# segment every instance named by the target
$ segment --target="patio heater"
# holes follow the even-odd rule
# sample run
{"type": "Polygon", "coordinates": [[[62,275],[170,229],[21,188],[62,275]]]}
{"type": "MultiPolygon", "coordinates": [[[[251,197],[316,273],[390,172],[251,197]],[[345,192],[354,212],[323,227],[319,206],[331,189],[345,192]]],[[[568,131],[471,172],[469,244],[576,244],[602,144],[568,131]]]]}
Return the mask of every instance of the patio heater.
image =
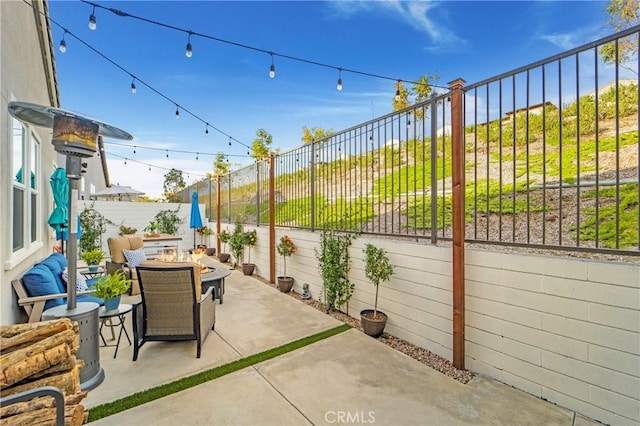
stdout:
{"type": "Polygon", "coordinates": [[[104,370],[100,367],[99,352],[99,327],[98,304],[90,302],[77,303],[76,293],[77,261],[77,207],[79,196],[78,183],[82,174],[82,159],[91,157],[96,153],[98,135],[119,139],[132,140],[132,135],[118,128],[82,115],[51,107],[22,102],[10,102],[8,106],[9,113],[17,119],[34,125],[53,129],[53,144],[56,151],[66,156],[66,173],[69,180],[69,217],[67,257],[68,269],[67,304],[48,309],[43,313],[42,318],[46,320],[66,317],[79,323],[80,346],[77,356],[86,363],[80,374],[81,390],[92,390],[104,381],[104,370]]]}

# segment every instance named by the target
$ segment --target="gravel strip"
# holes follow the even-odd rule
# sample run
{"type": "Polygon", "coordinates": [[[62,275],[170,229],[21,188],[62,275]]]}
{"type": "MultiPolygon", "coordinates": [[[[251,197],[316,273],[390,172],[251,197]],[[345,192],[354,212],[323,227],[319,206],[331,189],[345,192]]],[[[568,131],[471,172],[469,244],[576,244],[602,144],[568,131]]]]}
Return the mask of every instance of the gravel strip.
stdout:
{"type": "MultiPolygon", "coordinates": [[[[385,332],[382,336],[378,337],[377,340],[405,354],[431,368],[464,384],[467,383],[478,374],[467,370],[462,370],[455,368],[451,362],[435,354],[428,350],[415,345],[385,332]]],[[[335,311],[327,314],[349,325],[353,328],[363,332],[359,319],[354,318],[344,313],[335,311]]],[[[299,293],[291,291],[288,295],[324,313],[324,309],[321,303],[315,300],[302,300],[299,293]]],[[[262,277],[254,276],[259,281],[276,289],[276,285],[270,283],[262,277]]]]}

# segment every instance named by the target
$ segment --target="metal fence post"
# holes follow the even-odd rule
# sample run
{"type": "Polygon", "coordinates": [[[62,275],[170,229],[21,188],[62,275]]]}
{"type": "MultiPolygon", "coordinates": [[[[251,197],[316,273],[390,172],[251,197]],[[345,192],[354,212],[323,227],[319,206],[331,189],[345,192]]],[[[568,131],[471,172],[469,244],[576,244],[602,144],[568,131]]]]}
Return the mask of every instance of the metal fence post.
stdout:
{"type": "MultiPolygon", "coordinates": [[[[217,195],[216,200],[217,207],[216,208],[216,228],[217,236],[219,236],[221,229],[221,176],[217,174],[216,179],[216,191],[217,195]]],[[[221,251],[221,246],[219,238],[216,238],[216,253],[220,256],[221,251]]]]}
{"type": "Polygon", "coordinates": [[[313,140],[311,141],[310,166],[311,167],[310,174],[310,194],[311,198],[310,203],[311,216],[310,223],[311,232],[315,232],[315,193],[316,187],[315,180],[315,141],[313,140]]]}
{"type": "Polygon", "coordinates": [[[452,240],[453,252],[453,339],[453,365],[459,369],[465,369],[465,288],[464,265],[465,201],[465,185],[464,181],[465,175],[464,152],[463,105],[463,93],[462,88],[465,82],[460,78],[448,83],[451,90],[451,115],[452,171],[453,215],[453,236],[452,240]]]}
{"type": "Polygon", "coordinates": [[[256,226],[259,227],[260,225],[260,206],[261,200],[260,193],[261,195],[260,186],[260,167],[262,160],[258,160],[256,163],[256,226]]]}
{"type": "Polygon", "coordinates": [[[431,155],[430,161],[431,181],[430,190],[431,212],[431,242],[434,246],[437,242],[438,224],[437,186],[438,182],[437,173],[437,159],[438,155],[437,150],[437,102],[434,95],[430,106],[431,112],[431,145],[430,149],[431,155]]]}
{"type": "Polygon", "coordinates": [[[269,158],[269,236],[270,244],[269,248],[270,266],[270,283],[275,283],[276,265],[276,257],[275,248],[276,244],[275,225],[275,184],[274,180],[275,172],[274,170],[275,166],[275,157],[274,153],[270,153],[269,158]]]}

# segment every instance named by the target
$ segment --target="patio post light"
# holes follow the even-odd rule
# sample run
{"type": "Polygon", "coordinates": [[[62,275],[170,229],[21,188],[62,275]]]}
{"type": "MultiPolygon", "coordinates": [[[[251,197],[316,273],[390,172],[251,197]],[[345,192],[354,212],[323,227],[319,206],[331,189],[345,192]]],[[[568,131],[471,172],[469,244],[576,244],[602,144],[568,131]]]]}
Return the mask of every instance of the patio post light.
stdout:
{"type": "Polygon", "coordinates": [[[100,366],[99,357],[99,329],[98,304],[91,302],[77,303],[76,292],[77,270],[77,204],[79,196],[78,183],[82,174],[82,159],[92,157],[97,151],[97,143],[98,135],[119,139],[132,140],[132,135],[116,127],[82,115],[60,109],[23,102],[10,102],[8,106],[9,113],[17,119],[34,125],[53,129],[52,141],[56,151],[66,156],[66,173],[69,180],[69,217],[67,258],[68,266],[67,305],[60,305],[46,310],[42,315],[43,319],[53,319],[65,317],[78,322],[81,345],[77,356],[86,363],[80,374],[81,388],[88,391],[98,386],[104,379],[104,372],[100,366]]]}

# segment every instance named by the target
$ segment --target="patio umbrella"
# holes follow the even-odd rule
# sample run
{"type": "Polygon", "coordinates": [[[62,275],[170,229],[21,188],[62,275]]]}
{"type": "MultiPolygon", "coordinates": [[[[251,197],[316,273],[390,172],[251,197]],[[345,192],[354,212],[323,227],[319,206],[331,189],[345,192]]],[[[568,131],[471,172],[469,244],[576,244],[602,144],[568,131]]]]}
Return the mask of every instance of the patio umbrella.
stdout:
{"type": "Polygon", "coordinates": [[[107,199],[116,199],[121,200],[124,198],[131,200],[137,198],[145,192],[134,189],[129,186],[119,185],[112,185],[112,186],[97,192],[91,195],[94,198],[98,198],[103,197],[107,199]]]}
{"type": "Polygon", "coordinates": [[[194,250],[196,247],[196,229],[202,228],[203,225],[199,208],[198,201],[198,195],[195,191],[192,195],[191,211],[190,216],[190,228],[194,228],[194,250]]]}
{"type": "MultiPolygon", "coordinates": [[[[62,252],[64,255],[64,243],[68,238],[68,192],[69,182],[64,168],[57,168],[52,175],[50,179],[50,183],[52,190],[55,206],[48,220],[48,224],[56,231],[56,240],[61,240],[62,252]]],[[[82,237],[80,222],[78,219],[77,238],[82,237]]]]}
{"type": "Polygon", "coordinates": [[[55,207],[48,219],[48,223],[56,232],[56,239],[64,240],[66,232],[68,228],[69,221],[68,208],[68,192],[69,182],[64,168],[57,168],[52,175],[50,179],[50,183],[53,195],[55,207]]]}

